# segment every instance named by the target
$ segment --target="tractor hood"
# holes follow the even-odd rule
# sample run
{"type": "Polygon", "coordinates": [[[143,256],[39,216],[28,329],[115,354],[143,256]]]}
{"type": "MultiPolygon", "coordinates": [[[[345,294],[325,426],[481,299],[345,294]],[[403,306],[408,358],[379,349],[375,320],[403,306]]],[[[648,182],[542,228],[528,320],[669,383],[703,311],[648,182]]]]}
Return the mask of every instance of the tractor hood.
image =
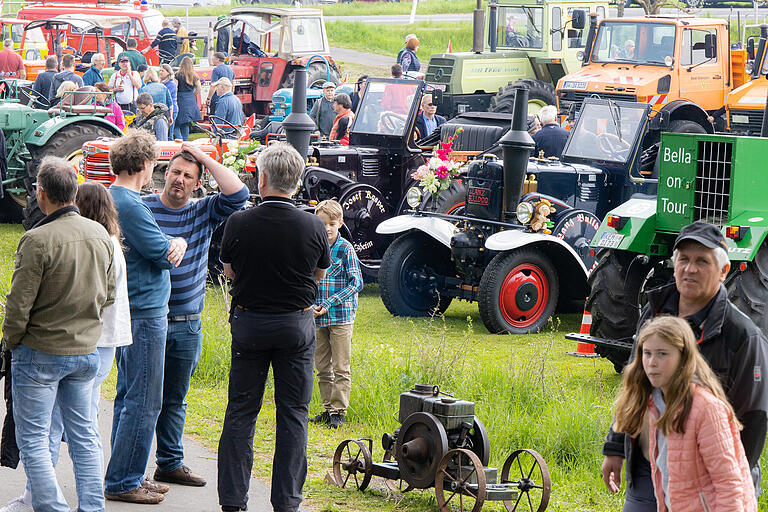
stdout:
{"type": "Polygon", "coordinates": [[[625,64],[592,64],[565,76],[558,81],[557,90],[566,89],[571,90],[575,89],[590,93],[594,92],[623,91],[641,94],[656,94],[658,81],[664,77],[671,74],[669,68],[661,66],[642,65],[634,68],[625,64]],[[648,86],[648,90],[639,90],[648,86]]]}

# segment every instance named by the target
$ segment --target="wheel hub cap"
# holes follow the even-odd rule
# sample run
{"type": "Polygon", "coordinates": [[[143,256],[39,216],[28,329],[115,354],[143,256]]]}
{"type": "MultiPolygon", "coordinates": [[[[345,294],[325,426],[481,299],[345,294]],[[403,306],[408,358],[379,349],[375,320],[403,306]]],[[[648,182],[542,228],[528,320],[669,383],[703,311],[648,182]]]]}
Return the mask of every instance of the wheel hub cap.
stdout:
{"type": "Polygon", "coordinates": [[[501,313],[505,320],[515,327],[526,327],[535,323],[545,310],[548,300],[548,282],[544,273],[537,265],[526,263],[513,268],[504,279],[500,289],[499,302],[501,313]]]}

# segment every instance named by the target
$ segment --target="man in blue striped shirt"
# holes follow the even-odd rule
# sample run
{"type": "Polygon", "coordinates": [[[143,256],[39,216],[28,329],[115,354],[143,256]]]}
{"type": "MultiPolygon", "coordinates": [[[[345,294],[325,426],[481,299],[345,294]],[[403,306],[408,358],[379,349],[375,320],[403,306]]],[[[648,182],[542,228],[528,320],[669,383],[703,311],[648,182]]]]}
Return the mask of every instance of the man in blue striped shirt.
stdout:
{"type": "Polygon", "coordinates": [[[162,231],[169,236],[184,238],[188,244],[187,251],[180,265],[171,271],[171,281],[162,410],[157,422],[157,469],[154,475],[155,480],[183,485],[202,486],[206,483],[204,478],[192,472],[183,462],[182,438],[186,408],[185,400],[191,377],[198,363],[202,346],[201,313],[203,309],[210,239],[213,231],[233,213],[241,209],[248,198],[248,189],[233,172],[206,154],[196,145],[184,142],[179,152],[170,161],[166,170],[164,187],[161,193],[143,197],[162,231]],[[210,171],[221,192],[192,201],[191,195],[201,187],[204,169],[210,171]]]}

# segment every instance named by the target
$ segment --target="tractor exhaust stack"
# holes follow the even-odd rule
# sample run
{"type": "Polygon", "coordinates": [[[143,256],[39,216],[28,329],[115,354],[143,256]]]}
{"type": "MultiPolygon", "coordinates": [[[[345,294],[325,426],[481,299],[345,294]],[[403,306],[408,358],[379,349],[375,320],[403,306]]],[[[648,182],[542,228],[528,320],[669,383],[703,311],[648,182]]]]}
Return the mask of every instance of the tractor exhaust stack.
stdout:
{"type": "Polygon", "coordinates": [[[517,206],[521,194],[531,150],[536,146],[526,129],[527,124],[528,90],[524,88],[515,88],[515,95],[513,117],[510,130],[500,139],[499,143],[502,148],[504,191],[502,210],[505,222],[510,222],[514,219],[517,206]]]}
{"type": "Polygon", "coordinates": [[[764,24],[760,24],[760,36],[757,50],[754,61],[751,78],[755,79],[760,77],[763,67],[762,63],[766,48],[766,41],[768,38],[768,25],[764,24]]]}
{"type": "Polygon", "coordinates": [[[473,41],[472,52],[477,53],[482,53],[483,49],[484,16],[484,11],[482,8],[482,0],[477,0],[477,4],[476,8],[473,12],[473,41]]]}
{"type": "Polygon", "coordinates": [[[287,142],[293,146],[306,162],[310,139],[310,135],[315,129],[315,124],[307,113],[307,102],[306,98],[307,82],[307,72],[306,67],[302,67],[295,70],[295,80],[293,89],[292,112],[285,119],[282,123],[286,133],[287,142]]]}
{"type": "Polygon", "coordinates": [[[489,9],[489,19],[488,23],[489,27],[489,45],[491,54],[497,52],[497,46],[498,42],[497,39],[498,7],[498,3],[491,3],[488,5],[489,9]]]}

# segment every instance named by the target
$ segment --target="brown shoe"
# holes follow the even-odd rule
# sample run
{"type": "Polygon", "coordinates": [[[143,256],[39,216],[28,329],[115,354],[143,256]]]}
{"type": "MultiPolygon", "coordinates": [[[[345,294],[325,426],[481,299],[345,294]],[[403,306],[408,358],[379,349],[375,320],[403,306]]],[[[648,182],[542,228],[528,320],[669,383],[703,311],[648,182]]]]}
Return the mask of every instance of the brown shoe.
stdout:
{"type": "Polygon", "coordinates": [[[185,464],[173,471],[169,472],[164,472],[157,469],[154,474],[154,480],[164,482],[188,486],[194,486],[201,487],[206,485],[206,481],[203,477],[192,472],[185,464]]]}
{"type": "Polygon", "coordinates": [[[152,492],[163,494],[169,492],[170,488],[169,486],[152,481],[146,478],[142,483],[142,487],[152,492]]]}
{"type": "Polygon", "coordinates": [[[160,504],[164,499],[164,495],[159,493],[153,492],[143,487],[139,487],[128,492],[117,494],[110,494],[106,493],[105,496],[106,500],[119,501],[141,504],[160,504]]]}

